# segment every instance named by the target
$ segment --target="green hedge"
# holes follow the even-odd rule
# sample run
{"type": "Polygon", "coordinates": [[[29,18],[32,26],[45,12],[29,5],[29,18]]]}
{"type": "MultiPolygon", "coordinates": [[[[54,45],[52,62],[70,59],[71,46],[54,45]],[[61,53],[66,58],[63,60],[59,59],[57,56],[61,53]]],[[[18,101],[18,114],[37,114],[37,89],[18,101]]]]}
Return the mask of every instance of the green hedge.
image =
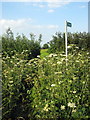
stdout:
{"type": "Polygon", "coordinates": [[[70,54],[68,56],[67,65],[66,62],[65,56],[63,53],[55,54],[51,54],[48,56],[44,58],[40,59],[41,58],[35,58],[28,61],[23,58],[28,54],[21,53],[23,54],[20,54],[17,53],[13,56],[11,58],[7,56],[8,57],[3,57],[3,74],[2,78],[3,90],[2,102],[3,106],[3,119],[1,120],[6,120],[10,118],[13,120],[18,119],[16,118],[22,117],[28,120],[51,119],[51,118],[55,120],[60,119],[70,119],[68,120],[77,119],[87,119],[90,117],[89,113],[90,109],[89,104],[89,90],[90,66],[89,62],[90,56],[89,52],[85,51],[81,51],[81,52],[73,54],[74,55],[70,54]]]}
{"type": "Polygon", "coordinates": [[[34,34],[30,34],[30,39],[26,37],[26,36],[22,34],[22,37],[21,35],[17,35],[15,38],[14,35],[11,30],[10,27],[4,35],[3,34],[1,38],[2,42],[2,50],[3,56],[7,57],[5,56],[8,55],[10,57],[16,54],[16,53],[21,54],[23,52],[25,51],[23,50],[27,51],[27,58],[25,55],[25,59],[28,59],[29,60],[33,58],[37,57],[37,55],[40,55],[40,47],[41,49],[40,45],[40,41],[39,43],[40,40],[35,40],[35,36],[34,34]]]}

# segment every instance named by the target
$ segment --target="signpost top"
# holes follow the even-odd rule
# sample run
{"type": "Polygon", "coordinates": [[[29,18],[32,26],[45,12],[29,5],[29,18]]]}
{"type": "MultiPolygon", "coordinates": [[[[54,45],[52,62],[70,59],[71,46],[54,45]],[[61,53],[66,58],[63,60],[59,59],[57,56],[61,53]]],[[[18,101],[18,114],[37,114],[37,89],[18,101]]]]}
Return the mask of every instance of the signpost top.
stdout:
{"type": "Polygon", "coordinates": [[[67,22],[67,27],[72,27],[72,24],[69,22],[67,22]]]}

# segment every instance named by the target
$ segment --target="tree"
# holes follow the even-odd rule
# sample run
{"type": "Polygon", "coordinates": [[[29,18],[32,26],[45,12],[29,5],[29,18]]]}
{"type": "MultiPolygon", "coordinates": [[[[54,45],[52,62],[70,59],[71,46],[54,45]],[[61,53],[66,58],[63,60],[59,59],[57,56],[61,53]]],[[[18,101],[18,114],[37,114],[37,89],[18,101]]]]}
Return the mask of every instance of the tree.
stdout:
{"type": "Polygon", "coordinates": [[[46,43],[45,43],[42,48],[44,49],[48,49],[49,47],[50,46],[46,43]]]}
{"type": "Polygon", "coordinates": [[[16,37],[14,40],[14,35],[10,28],[9,27],[5,34],[1,37],[2,41],[2,46],[3,56],[7,57],[6,56],[8,55],[10,57],[16,54],[16,53],[20,54],[25,50],[27,50],[27,55],[28,53],[27,57],[24,58],[29,60],[33,58],[37,57],[37,55],[40,55],[40,50],[41,46],[40,48],[41,35],[40,34],[39,40],[40,38],[40,41],[39,41],[35,39],[35,35],[32,33],[30,33],[30,39],[28,39],[24,34],[20,35],[18,33],[16,37]]]}
{"type": "Polygon", "coordinates": [[[64,50],[64,34],[60,33],[55,33],[57,34],[53,35],[53,39],[49,42],[50,47],[49,48],[49,52],[51,53],[58,52],[59,50],[59,52],[64,50]]]}

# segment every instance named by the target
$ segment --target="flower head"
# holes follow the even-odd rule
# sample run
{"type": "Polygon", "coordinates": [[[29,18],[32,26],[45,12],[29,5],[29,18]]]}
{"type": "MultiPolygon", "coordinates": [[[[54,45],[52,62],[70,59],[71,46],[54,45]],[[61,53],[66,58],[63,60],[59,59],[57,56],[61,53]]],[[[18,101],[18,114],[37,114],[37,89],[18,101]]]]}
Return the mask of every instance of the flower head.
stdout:
{"type": "Polygon", "coordinates": [[[57,85],[53,84],[50,86],[53,87],[57,85]]]}
{"type": "Polygon", "coordinates": [[[63,105],[61,105],[61,110],[64,110],[65,108],[65,106],[63,105]]]}
{"type": "Polygon", "coordinates": [[[69,101],[68,106],[72,108],[76,107],[75,104],[76,103],[70,103],[69,101]]]}

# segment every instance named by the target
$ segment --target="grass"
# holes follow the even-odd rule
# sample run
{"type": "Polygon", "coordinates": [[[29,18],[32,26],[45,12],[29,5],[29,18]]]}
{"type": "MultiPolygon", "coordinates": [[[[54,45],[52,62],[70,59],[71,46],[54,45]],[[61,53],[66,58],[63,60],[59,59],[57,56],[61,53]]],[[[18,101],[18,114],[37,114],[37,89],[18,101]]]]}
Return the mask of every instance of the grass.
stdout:
{"type": "Polygon", "coordinates": [[[40,53],[41,53],[40,57],[43,58],[44,58],[44,57],[49,55],[48,50],[49,49],[41,49],[40,53]]]}

